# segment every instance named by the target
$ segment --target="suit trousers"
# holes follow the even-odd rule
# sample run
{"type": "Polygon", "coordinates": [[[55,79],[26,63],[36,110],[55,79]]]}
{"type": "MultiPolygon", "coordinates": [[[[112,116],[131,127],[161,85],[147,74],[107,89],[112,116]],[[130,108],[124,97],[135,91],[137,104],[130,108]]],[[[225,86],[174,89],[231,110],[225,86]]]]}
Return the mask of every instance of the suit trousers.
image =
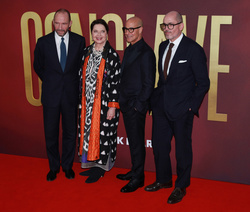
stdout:
{"type": "Polygon", "coordinates": [[[137,179],[141,181],[144,181],[144,175],[145,153],[145,124],[146,114],[140,113],[133,108],[128,111],[123,113],[123,118],[127,136],[128,138],[131,157],[132,166],[131,170],[132,174],[132,179],[137,179]]]}
{"type": "Polygon", "coordinates": [[[66,99],[62,100],[60,105],[56,107],[51,107],[43,106],[44,126],[46,145],[47,154],[48,156],[50,169],[54,171],[60,170],[60,163],[59,142],[59,136],[60,116],[62,121],[62,154],[61,163],[63,170],[67,170],[72,168],[75,155],[76,142],[77,126],[77,105],[70,105],[66,99]]]}
{"type": "MultiPolygon", "coordinates": [[[[192,163],[193,156],[192,149],[192,137],[191,139],[193,125],[193,121],[194,115],[192,111],[188,111],[179,119],[174,121],[170,120],[164,111],[163,107],[163,103],[160,103],[156,108],[153,108],[153,123],[152,142],[155,162],[156,172],[156,181],[160,183],[165,183],[172,179],[172,171],[170,155],[171,149],[171,141],[174,136],[175,140],[175,153],[177,164],[176,173],[177,171],[177,179],[175,183],[175,187],[185,188],[189,186],[190,182],[192,163]]],[[[163,102],[163,98],[160,100],[163,102]]]]}

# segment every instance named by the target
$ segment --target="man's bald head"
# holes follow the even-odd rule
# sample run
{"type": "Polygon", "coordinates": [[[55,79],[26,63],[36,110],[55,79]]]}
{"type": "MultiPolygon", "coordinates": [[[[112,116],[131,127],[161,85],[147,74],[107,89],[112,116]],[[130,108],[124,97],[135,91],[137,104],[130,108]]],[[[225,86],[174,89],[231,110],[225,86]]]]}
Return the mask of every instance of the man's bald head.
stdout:
{"type": "Polygon", "coordinates": [[[126,21],[125,28],[126,30],[124,32],[127,42],[131,44],[132,45],[136,43],[137,42],[142,39],[143,24],[142,20],[138,17],[135,16],[130,18],[126,21]],[[132,32],[128,32],[132,30],[132,32]],[[128,30],[129,29],[131,30],[128,30]]]}
{"type": "Polygon", "coordinates": [[[132,17],[128,19],[126,23],[129,22],[131,22],[137,25],[138,26],[142,26],[143,28],[143,23],[142,19],[139,19],[141,18],[134,16],[136,17],[132,17]]]}
{"type": "Polygon", "coordinates": [[[184,27],[184,26],[181,14],[179,12],[175,11],[171,11],[166,14],[163,20],[163,22],[165,25],[164,32],[166,39],[168,39],[172,42],[174,42],[181,34],[184,27]],[[172,25],[172,28],[169,28],[169,25],[172,25]]]}
{"type": "Polygon", "coordinates": [[[179,12],[175,11],[171,11],[169,12],[164,16],[166,17],[167,16],[171,16],[178,22],[183,22],[182,16],[179,12]]]}

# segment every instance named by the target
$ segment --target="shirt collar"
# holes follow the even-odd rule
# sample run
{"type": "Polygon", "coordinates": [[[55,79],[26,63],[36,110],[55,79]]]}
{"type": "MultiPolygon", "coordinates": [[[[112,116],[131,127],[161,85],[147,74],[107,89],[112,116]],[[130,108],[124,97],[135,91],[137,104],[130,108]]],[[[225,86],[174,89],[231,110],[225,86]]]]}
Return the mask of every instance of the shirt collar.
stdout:
{"type": "Polygon", "coordinates": [[[132,45],[130,43],[129,48],[131,50],[136,49],[138,47],[143,43],[144,39],[142,37],[141,39],[132,45]]]}
{"type": "MultiPolygon", "coordinates": [[[[67,33],[63,36],[65,44],[69,39],[69,33],[67,30],[67,33]]],[[[61,38],[63,38],[57,34],[55,30],[55,38],[57,42],[61,42],[61,38]]]]}
{"type": "MultiPolygon", "coordinates": [[[[181,33],[181,35],[173,42],[171,43],[173,43],[175,48],[177,48],[181,41],[183,37],[183,33],[181,33]]],[[[169,43],[170,43],[170,42],[169,41],[169,43]]]]}

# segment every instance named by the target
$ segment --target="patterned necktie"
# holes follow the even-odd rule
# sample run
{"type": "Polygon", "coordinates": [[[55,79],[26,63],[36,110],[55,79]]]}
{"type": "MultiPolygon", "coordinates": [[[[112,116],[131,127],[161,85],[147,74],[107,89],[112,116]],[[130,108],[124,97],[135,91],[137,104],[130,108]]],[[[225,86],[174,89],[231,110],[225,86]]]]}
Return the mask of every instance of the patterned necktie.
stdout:
{"type": "Polygon", "coordinates": [[[62,36],[61,40],[60,49],[61,53],[60,58],[60,63],[63,71],[64,71],[66,63],[66,46],[64,42],[64,38],[62,36]]]}
{"type": "Polygon", "coordinates": [[[168,51],[165,59],[164,68],[164,77],[166,81],[167,76],[167,72],[169,63],[169,61],[171,57],[172,47],[175,45],[172,43],[170,43],[168,51]]]}

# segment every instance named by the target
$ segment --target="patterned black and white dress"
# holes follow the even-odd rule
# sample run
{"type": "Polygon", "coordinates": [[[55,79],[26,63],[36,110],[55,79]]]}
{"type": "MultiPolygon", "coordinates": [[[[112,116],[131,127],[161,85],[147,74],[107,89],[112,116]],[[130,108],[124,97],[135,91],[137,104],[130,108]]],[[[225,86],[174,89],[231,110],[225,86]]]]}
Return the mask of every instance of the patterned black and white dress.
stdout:
{"type": "Polygon", "coordinates": [[[119,56],[116,52],[110,45],[108,41],[107,41],[102,52],[97,52],[93,50],[94,44],[86,48],[86,53],[83,58],[83,63],[87,62],[86,70],[84,72],[81,68],[80,74],[81,74],[80,93],[80,103],[82,98],[82,90],[85,90],[85,96],[86,101],[85,105],[79,104],[79,111],[80,117],[79,126],[79,154],[82,168],[88,168],[96,166],[108,171],[113,167],[116,157],[117,135],[117,129],[119,118],[119,106],[118,101],[120,78],[120,61],[119,56]],[[100,152],[99,159],[90,161],[87,160],[91,127],[96,124],[100,124],[100,145],[99,150],[100,152]],[[100,123],[95,123],[97,119],[93,119],[93,114],[96,111],[92,109],[96,99],[98,83],[97,79],[98,71],[100,71],[100,64],[102,60],[105,60],[105,66],[103,74],[103,78],[101,88],[101,100],[100,123]],[[111,120],[107,120],[107,114],[109,107],[116,107],[115,117],[111,120]],[[85,112],[85,119],[84,126],[81,126],[81,115],[83,107],[85,112]],[[82,145],[80,141],[81,136],[83,137],[82,145]],[[82,73],[85,73],[85,77],[82,76],[82,73]],[[84,135],[80,135],[82,131],[84,135]]]}

